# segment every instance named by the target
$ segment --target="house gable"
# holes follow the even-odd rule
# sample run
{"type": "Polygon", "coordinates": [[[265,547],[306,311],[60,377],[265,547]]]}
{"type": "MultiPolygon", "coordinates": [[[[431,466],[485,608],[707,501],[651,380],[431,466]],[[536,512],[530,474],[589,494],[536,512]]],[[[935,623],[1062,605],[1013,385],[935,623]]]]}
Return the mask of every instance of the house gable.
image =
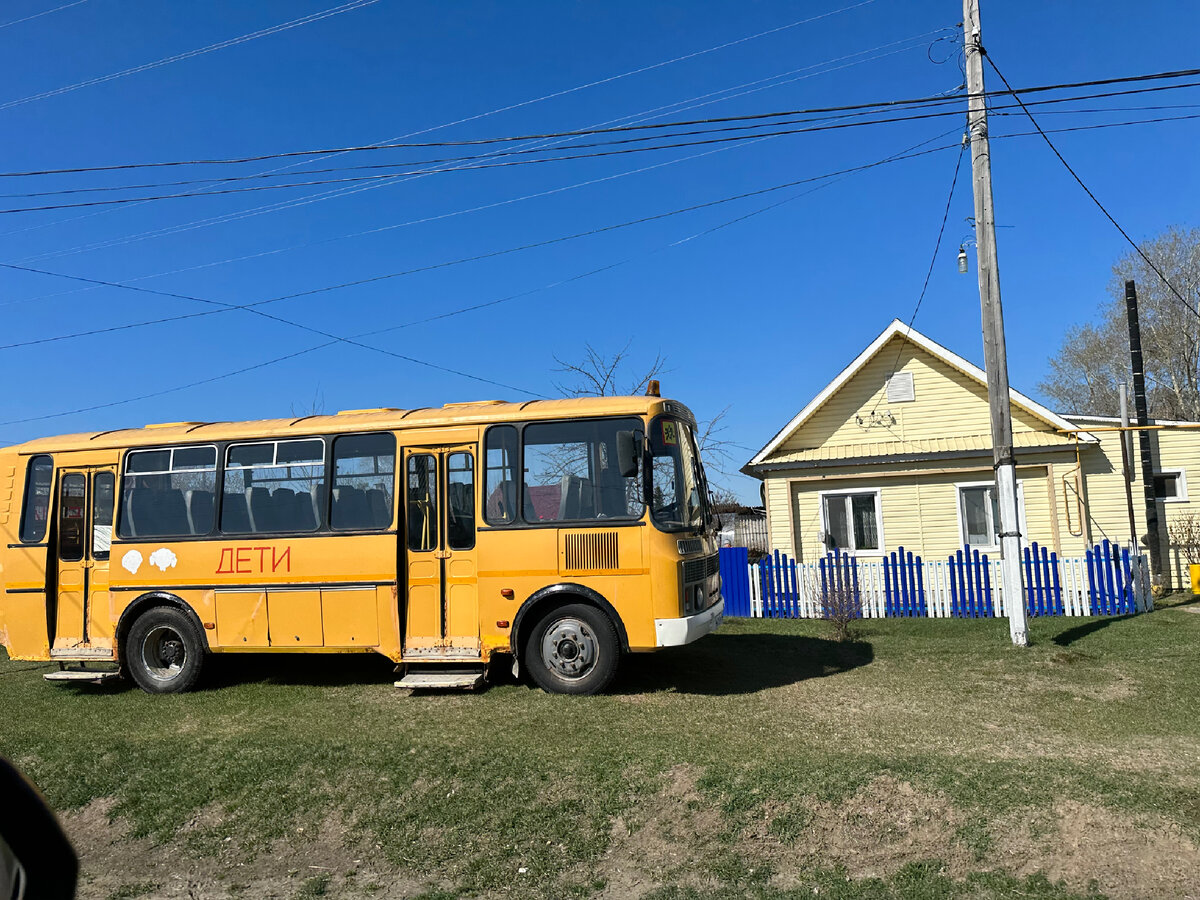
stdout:
{"type": "MultiPolygon", "coordinates": [[[[931,443],[961,440],[966,448],[990,448],[990,415],[985,374],[974,365],[896,320],[751,461],[750,466],[793,460],[807,451],[821,450],[825,459],[860,457],[869,444],[869,455],[902,454],[929,447],[931,443]],[[888,399],[888,379],[894,372],[912,375],[913,400],[888,399]]],[[[1014,390],[1010,392],[1014,437],[1018,445],[1071,445],[1074,440],[1062,432],[1074,425],[1014,390]]]]}

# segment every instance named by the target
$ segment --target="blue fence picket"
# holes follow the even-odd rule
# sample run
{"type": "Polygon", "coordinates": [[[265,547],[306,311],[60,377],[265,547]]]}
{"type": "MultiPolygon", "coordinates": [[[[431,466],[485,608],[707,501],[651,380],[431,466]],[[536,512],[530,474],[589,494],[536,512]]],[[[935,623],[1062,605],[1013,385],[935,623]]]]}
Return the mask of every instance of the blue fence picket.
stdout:
{"type": "Polygon", "coordinates": [[[1025,591],[1027,612],[1032,616],[1062,615],[1061,585],[1059,576],[1057,555],[1050,552],[1044,547],[1033,541],[1031,546],[1023,549],[1023,558],[1025,573],[1025,591]]]}
{"type": "Polygon", "coordinates": [[[1123,574],[1124,585],[1122,589],[1120,609],[1122,613],[1131,613],[1136,612],[1133,588],[1133,575],[1130,565],[1130,556],[1128,548],[1123,547],[1120,554],[1121,560],[1121,565],[1118,571],[1119,575],[1123,574]]]}
{"type": "Polygon", "coordinates": [[[977,618],[982,618],[986,608],[983,591],[984,571],[983,559],[978,550],[967,550],[974,558],[974,593],[974,612],[977,618]]]}
{"type": "Polygon", "coordinates": [[[1133,567],[1142,565],[1137,556],[1131,552],[1129,547],[1123,547],[1106,539],[1087,550],[1088,595],[1090,615],[1117,615],[1137,612],[1136,577],[1133,567]]]}
{"type": "Polygon", "coordinates": [[[748,550],[744,547],[724,547],[719,550],[719,569],[722,595],[725,602],[725,615],[733,617],[747,617],[751,616],[748,550]]]}
{"type": "MultiPolygon", "coordinates": [[[[981,615],[991,617],[995,617],[995,603],[994,605],[990,579],[990,568],[988,562],[988,556],[982,553],[981,560],[981,566],[983,575],[982,588],[982,598],[981,615]]],[[[976,550],[977,556],[980,552],[976,550]]]]}

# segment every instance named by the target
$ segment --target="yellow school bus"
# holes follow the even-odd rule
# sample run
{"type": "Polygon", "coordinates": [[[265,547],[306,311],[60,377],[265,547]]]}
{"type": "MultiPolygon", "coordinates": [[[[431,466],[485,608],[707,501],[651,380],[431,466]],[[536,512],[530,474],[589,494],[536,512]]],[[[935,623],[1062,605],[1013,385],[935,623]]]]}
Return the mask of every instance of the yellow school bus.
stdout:
{"type": "Polygon", "coordinates": [[[208,654],[237,652],[380,653],[397,663],[403,687],[460,687],[480,684],[490,663],[508,664],[548,691],[587,694],[609,685],[622,654],[687,643],[717,628],[723,615],[714,528],[692,413],[680,402],[651,395],[523,402],[484,401],[410,410],[386,408],[253,422],[185,422],[46,438],[0,449],[0,641],[13,659],[58,661],[52,680],[94,680],[122,672],[149,693],[184,692],[196,683],[208,654]]]}

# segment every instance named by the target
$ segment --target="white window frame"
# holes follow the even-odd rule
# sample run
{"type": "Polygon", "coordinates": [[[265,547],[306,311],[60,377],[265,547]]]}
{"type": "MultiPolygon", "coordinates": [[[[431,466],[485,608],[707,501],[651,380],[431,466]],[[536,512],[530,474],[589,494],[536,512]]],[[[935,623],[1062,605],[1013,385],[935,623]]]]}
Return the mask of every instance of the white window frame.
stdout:
{"type": "MultiPolygon", "coordinates": [[[[962,494],[963,489],[982,488],[990,488],[997,489],[997,483],[993,480],[986,481],[958,482],[954,484],[955,492],[957,523],[960,547],[968,546],[963,517],[962,494]]],[[[1023,548],[1028,543],[1023,484],[1023,480],[1017,480],[1016,484],[1018,512],[1018,529],[1021,533],[1020,543],[1023,548]]],[[[993,544],[983,545],[971,545],[972,549],[976,549],[982,552],[997,552],[1001,549],[999,541],[993,544]]],[[[991,531],[998,535],[1000,526],[997,521],[991,531]]]]}
{"type": "MultiPolygon", "coordinates": [[[[819,536],[823,556],[830,551],[827,541],[828,525],[826,510],[826,497],[873,494],[879,547],[873,550],[842,549],[857,557],[884,557],[886,547],[881,502],[881,489],[875,488],[818,491],[818,497],[821,529],[819,536]]],[[[853,526],[851,518],[850,537],[853,542],[853,526]]]]}
{"type": "Polygon", "coordinates": [[[1177,476],[1178,494],[1174,497],[1156,497],[1157,500],[1164,503],[1178,503],[1189,502],[1185,470],[1182,468],[1165,468],[1153,473],[1153,477],[1172,475],[1177,476]]]}

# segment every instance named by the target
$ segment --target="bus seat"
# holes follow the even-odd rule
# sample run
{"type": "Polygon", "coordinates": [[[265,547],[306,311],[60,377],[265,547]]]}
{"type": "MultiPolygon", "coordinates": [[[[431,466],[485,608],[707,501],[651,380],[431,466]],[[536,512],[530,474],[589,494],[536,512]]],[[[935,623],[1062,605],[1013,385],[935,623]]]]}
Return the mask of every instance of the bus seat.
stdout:
{"type": "Polygon", "coordinates": [[[148,490],[148,499],[152,513],[150,525],[143,530],[146,535],[185,535],[190,533],[187,506],[182,489],[168,489],[159,491],[148,490]]]}
{"type": "Polygon", "coordinates": [[[516,486],[513,480],[504,480],[498,485],[496,491],[492,496],[494,497],[495,509],[490,500],[488,512],[489,517],[501,519],[507,521],[515,521],[518,516],[518,511],[516,507],[516,486]]]}
{"type": "Polygon", "coordinates": [[[203,490],[186,490],[184,495],[186,503],[189,528],[189,533],[193,535],[200,535],[207,534],[212,530],[214,507],[214,492],[203,490]]]}
{"type": "Polygon", "coordinates": [[[309,491],[309,500],[311,507],[313,518],[318,528],[323,526],[325,517],[324,513],[325,503],[325,484],[315,484],[310,486],[309,491]]]}
{"type": "Polygon", "coordinates": [[[138,536],[138,525],[133,508],[132,499],[135,489],[127,488],[123,493],[120,515],[120,522],[119,533],[123,536],[134,537],[138,536]]]}
{"type": "Polygon", "coordinates": [[[586,479],[571,475],[563,475],[560,485],[561,494],[559,512],[559,519],[570,519],[593,518],[591,499],[590,482],[586,479]]]}
{"type": "Polygon", "coordinates": [[[369,527],[380,528],[390,525],[390,506],[384,489],[369,489],[365,492],[369,511],[369,527]]]}
{"type": "Polygon", "coordinates": [[[334,522],[339,529],[356,529],[370,527],[370,510],[367,499],[363,491],[357,488],[349,486],[343,486],[335,489],[333,516],[334,522]]]}
{"type": "Polygon", "coordinates": [[[266,487],[254,486],[247,491],[250,528],[252,532],[259,533],[274,530],[270,494],[266,487]]]}
{"type": "Polygon", "coordinates": [[[278,487],[271,493],[271,511],[274,531],[289,531],[296,530],[298,526],[296,521],[297,515],[295,500],[295,492],[288,488],[278,487]]]}
{"type": "Polygon", "coordinates": [[[248,533],[251,529],[247,496],[241,491],[236,492],[227,492],[223,495],[221,517],[221,530],[230,533],[248,533]]]}

